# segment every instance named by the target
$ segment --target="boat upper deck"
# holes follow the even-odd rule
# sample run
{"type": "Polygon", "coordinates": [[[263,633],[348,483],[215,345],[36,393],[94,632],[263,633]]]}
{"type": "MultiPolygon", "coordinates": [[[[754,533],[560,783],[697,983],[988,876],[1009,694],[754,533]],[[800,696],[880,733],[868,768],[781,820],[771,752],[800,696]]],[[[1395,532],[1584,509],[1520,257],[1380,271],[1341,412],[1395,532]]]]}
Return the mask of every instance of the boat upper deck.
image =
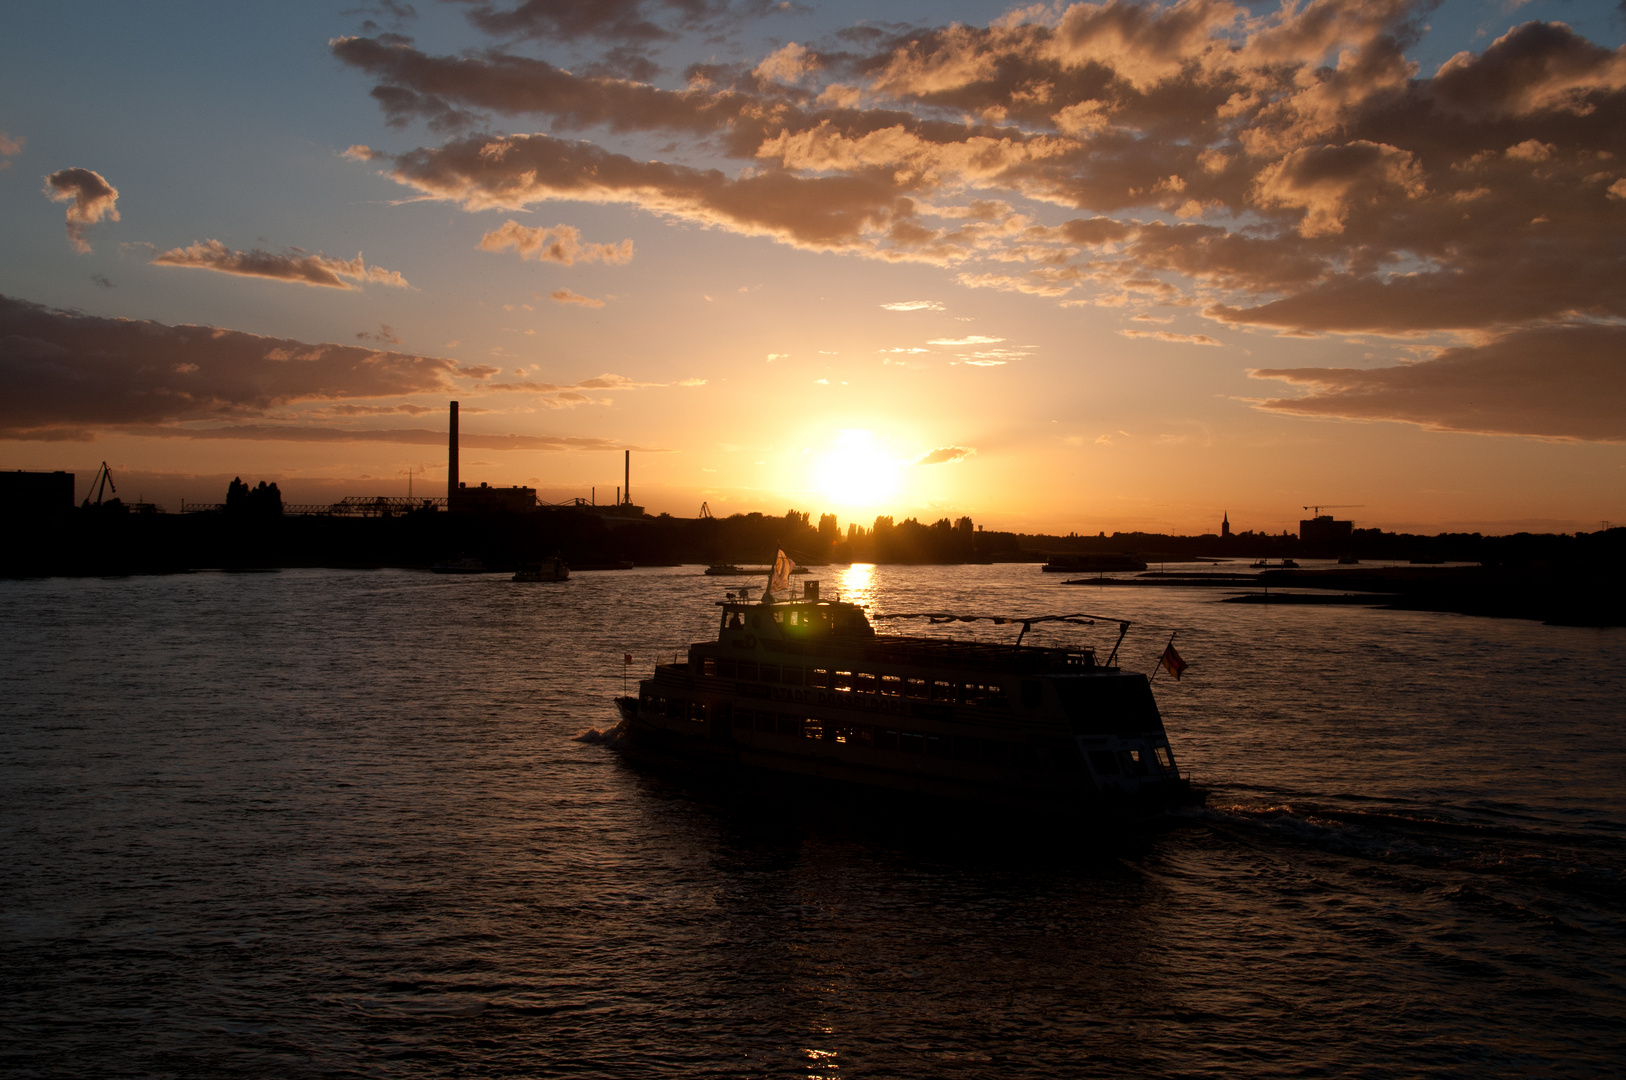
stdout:
{"type": "Polygon", "coordinates": [[[721,602],[723,612],[717,645],[722,651],[754,650],[760,647],[776,652],[812,657],[851,658],[889,665],[1025,674],[1103,671],[1092,650],[997,644],[917,636],[876,634],[862,608],[849,602],[806,599],[779,603],[721,602]]]}

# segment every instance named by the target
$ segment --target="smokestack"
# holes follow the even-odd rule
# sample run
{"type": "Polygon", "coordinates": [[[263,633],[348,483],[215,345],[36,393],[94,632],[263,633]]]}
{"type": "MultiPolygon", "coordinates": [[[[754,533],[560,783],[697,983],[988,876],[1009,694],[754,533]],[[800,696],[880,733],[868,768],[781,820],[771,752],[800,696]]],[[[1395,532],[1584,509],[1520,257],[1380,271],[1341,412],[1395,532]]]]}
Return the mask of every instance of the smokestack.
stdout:
{"type": "Polygon", "coordinates": [[[624,466],[624,483],[625,503],[630,505],[632,501],[630,493],[630,450],[625,451],[624,466]]]}
{"type": "Polygon", "coordinates": [[[449,427],[448,472],[448,499],[455,497],[459,482],[459,438],[458,401],[450,401],[449,427]]]}

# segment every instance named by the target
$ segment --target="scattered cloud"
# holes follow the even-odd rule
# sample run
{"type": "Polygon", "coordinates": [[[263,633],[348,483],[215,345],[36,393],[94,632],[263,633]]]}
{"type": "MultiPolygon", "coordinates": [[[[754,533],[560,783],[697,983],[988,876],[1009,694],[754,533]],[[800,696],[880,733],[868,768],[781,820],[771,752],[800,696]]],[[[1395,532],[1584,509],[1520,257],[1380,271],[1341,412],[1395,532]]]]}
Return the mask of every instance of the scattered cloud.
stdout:
{"type": "Polygon", "coordinates": [[[341,152],[340,156],[354,161],[370,161],[385,156],[382,152],[362,144],[354,144],[341,152]]]}
{"type": "Polygon", "coordinates": [[[286,254],[274,254],[257,248],[246,252],[233,250],[219,241],[212,239],[161,253],[152,259],[152,265],[202,269],[241,276],[264,278],[312,286],[352,290],[360,287],[351,281],[368,282],[409,289],[409,284],[400,273],[365,264],[360,252],[353,260],[333,259],[320,253],[310,255],[297,248],[286,254]]]}
{"type": "Polygon", "coordinates": [[[886,303],[879,306],[886,310],[905,312],[925,310],[932,311],[945,311],[945,305],[938,301],[922,300],[886,303]]]}
{"type": "Polygon", "coordinates": [[[1129,329],[1120,329],[1117,333],[1128,338],[1149,339],[1173,343],[1193,344],[1208,346],[1223,346],[1222,342],[1210,336],[1201,334],[1183,334],[1167,331],[1153,331],[1129,329]]]}
{"type": "Polygon", "coordinates": [[[1005,338],[980,335],[972,335],[957,339],[943,338],[930,340],[927,344],[939,346],[965,346],[1000,343],[1005,338]]]}
{"type": "Polygon", "coordinates": [[[601,308],[606,304],[603,300],[590,297],[577,293],[568,288],[562,288],[550,292],[549,297],[557,303],[578,305],[589,308],[601,308]]]}
{"type": "Polygon", "coordinates": [[[949,446],[933,449],[922,456],[913,463],[919,465],[928,465],[958,462],[976,453],[974,448],[955,446],[949,446]]]}
{"type": "Polygon", "coordinates": [[[0,170],[8,169],[11,163],[9,159],[22,153],[27,141],[22,137],[13,137],[0,130],[0,170]]]}
{"type": "Polygon", "coordinates": [[[66,226],[69,239],[77,252],[88,253],[92,249],[84,237],[87,227],[103,220],[120,221],[120,216],[116,206],[119,192],[99,174],[92,170],[77,167],[60,170],[46,177],[45,193],[52,201],[69,203],[66,213],[66,226]]]}
{"type": "Polygon", "coordinates": [[[363,341],[371,341],[386,345],[402,345],[402,339],[398,336],[393,328],[387,324],[380,324],[378,331],[363,331],[356,334],[357,339],[363,341]]]}
{"type": "Polygon", "coordinates": [[[115,287],[114,283],[109,279],[103,275],[97,274],[91,275],[91,281],[99,287],[106,289],[111,289],[115,287]]]}
{"type": "Polygon", "coordinates": [[[517,251],[522,259],[556,262],[568,266],[578,261],[589,262],[598,261],[610,264],[625,264],[633,258],[634,243],[630,238],[618,244],[600,243],[582,244],[579,229],[562,223],[549,228],[526,228],[510,218],[502,227],[483,235],[479,243],[481,250],[497,252],[511,248],[517,251]]]}

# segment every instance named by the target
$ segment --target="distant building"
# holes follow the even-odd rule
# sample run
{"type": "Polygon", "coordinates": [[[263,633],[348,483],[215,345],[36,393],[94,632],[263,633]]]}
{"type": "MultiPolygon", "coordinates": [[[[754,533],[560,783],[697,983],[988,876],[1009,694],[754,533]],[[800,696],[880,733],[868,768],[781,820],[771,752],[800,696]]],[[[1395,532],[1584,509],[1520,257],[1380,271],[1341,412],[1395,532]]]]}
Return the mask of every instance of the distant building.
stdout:
{"type": "Polygon", "coordinates": [[[1352,542],[1353,526],[1352,521],[1337,521],[1330,515],[1322,515],[1311,519],[1300,521],[1300,541],[1305,553],[1333,555],[1347,552],[1352,542]]]}
{"type": "Polygon", "coordinates": [[[1220,535],[1222,539],[1229,538],[1232,534],[1228,519],[1228,510],[1224,515],[1221,528],[1220,535]]]}
{"type": "Polygon", "coordinates": [[[8,471],[0,473],[0,503],[5,517],[20,519],[59,515],[71,513],[74,507],[74,474],[66,471],[44,472],[8,471]]]}
{"type": "Polygon", "coordinates": [[[525,513],[537,508],[536,488],[514,486],[505,488],[491,487],[482,481],[477,488],[471,488],[460,482],[448,499],[448,511],[455,513],[483,513],[502,512],[525,513]]]}

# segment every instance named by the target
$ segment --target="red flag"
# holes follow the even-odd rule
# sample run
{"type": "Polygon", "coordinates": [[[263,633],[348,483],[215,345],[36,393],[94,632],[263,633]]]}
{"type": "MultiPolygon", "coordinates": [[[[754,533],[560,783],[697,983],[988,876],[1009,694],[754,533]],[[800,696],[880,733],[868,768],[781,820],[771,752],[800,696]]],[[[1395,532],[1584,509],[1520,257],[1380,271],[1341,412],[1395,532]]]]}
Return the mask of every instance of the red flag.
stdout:
{"type": "Polygon", "coordinates": [[[624,665],[630,666],[633,662],[633,658],[632,654],[624,654],[624,665]]]}
{"type": "Polygon", "coordinates": [[[1175,649],[1171,639],[1159,660],[1161,664],[1178,682],[1182,673],[1189,666],[1175,649]]]}

